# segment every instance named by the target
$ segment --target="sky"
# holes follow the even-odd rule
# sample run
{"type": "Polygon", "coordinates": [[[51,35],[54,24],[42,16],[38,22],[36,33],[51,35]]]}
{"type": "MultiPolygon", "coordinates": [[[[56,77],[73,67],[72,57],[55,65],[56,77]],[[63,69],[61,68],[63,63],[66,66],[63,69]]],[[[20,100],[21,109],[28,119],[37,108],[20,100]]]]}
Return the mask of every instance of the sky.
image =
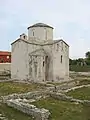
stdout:
{"type": "Polygon", "coordinates": [[[11,51],[11,43],[18,38],[20,34],[25,33],[27,34],[27,27],[34,24],[39,22],[42,23],[48,24],[54,27],[54,37],[55,41],[57,39],[63,38],[63,40],[69,44],[70,48],[69,47],[70,55],[69,53],[70,58],[75,59],[85,57],[85,53],[90,50],[90,0],[0,0],[0,50],[6,50],[11,51]]]}

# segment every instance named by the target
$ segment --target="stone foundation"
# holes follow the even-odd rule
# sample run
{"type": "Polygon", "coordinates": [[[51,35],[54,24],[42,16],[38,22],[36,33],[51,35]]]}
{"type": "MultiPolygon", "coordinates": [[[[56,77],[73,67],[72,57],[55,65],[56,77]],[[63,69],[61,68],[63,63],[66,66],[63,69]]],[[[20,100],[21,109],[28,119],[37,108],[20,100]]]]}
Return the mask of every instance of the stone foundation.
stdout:
{"type": "Polygon", "coordinates": [[[24,103],[17,100],[14,100],[10,99],[12,100],[7,100],[7,102],[6,102],[8,106],[12,107],[20,111],[22,111],[22,112],[34,117],[35,119],[36,120],[48,120],[50,114],[49,110],[45,109],[44,108],[40,109],[35,106],[28,103],[24,103]]]}

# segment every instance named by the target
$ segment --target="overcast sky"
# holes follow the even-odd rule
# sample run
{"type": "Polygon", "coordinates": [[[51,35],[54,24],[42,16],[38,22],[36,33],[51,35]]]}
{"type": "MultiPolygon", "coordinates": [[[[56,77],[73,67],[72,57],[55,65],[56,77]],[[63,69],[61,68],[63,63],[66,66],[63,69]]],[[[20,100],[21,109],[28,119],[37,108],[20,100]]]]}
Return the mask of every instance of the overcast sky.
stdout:
{"type": "Polygon", "coordinates": [[[20,34],[24,32],[27,33],[27,27],[37,22],[42,22],[50,25],[54,27],[54,39],[56,39],[63,38],[70,46],[70,57],[73,58],[84,57],[86,52],[90,50],[90,0],[0,0],[0,50],[10,50],[11,42],[12,42],[17,38],[18,38],[20,34]]]}

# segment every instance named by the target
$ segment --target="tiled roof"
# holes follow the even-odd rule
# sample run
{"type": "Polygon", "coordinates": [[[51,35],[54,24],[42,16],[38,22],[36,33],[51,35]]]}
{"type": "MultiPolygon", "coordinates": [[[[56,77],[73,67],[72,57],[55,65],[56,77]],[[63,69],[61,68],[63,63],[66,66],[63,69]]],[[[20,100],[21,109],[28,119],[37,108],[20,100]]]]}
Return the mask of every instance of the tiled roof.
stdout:
{"type": "Polygon", "coordinates": [[[5,51],[0,51],[0,55],[11,55],[11,52],[5,51]]]}

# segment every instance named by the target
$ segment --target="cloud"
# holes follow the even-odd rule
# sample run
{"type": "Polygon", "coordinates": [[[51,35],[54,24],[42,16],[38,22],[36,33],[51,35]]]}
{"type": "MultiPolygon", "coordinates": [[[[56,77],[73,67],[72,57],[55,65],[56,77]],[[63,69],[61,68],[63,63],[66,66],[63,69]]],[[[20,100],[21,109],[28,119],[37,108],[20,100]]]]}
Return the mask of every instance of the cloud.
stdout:
{"type": "Polygon", "coordinates": [[[27,32],[27,28],[28,26],[37,22],[43,22],[50,25],[54,26],[55,30],[54,31],[54,35],[55,39],[58,38],[63,37],[65,41],[69,43],[70,45],[70,57],[75,58],[79,57],[83,57],[86,51],[89,50],[89,46],[90,42],[89,43],[90,34],[89,36],[90,30],[90,9],[89,4],[90,6],[90,1],[88,0],[45,0],[18,0],[13,1],[11,0],[1,0],[0,3],[0,24],[1,28],[0,33],[1,39],[3,40],[0,45],[0,49],[8,49],[8,39],[10,43],[12,41],[16,38],[23,32],[27,32]],[[6,46],[4,43],[6,40],[6,46]]]}

